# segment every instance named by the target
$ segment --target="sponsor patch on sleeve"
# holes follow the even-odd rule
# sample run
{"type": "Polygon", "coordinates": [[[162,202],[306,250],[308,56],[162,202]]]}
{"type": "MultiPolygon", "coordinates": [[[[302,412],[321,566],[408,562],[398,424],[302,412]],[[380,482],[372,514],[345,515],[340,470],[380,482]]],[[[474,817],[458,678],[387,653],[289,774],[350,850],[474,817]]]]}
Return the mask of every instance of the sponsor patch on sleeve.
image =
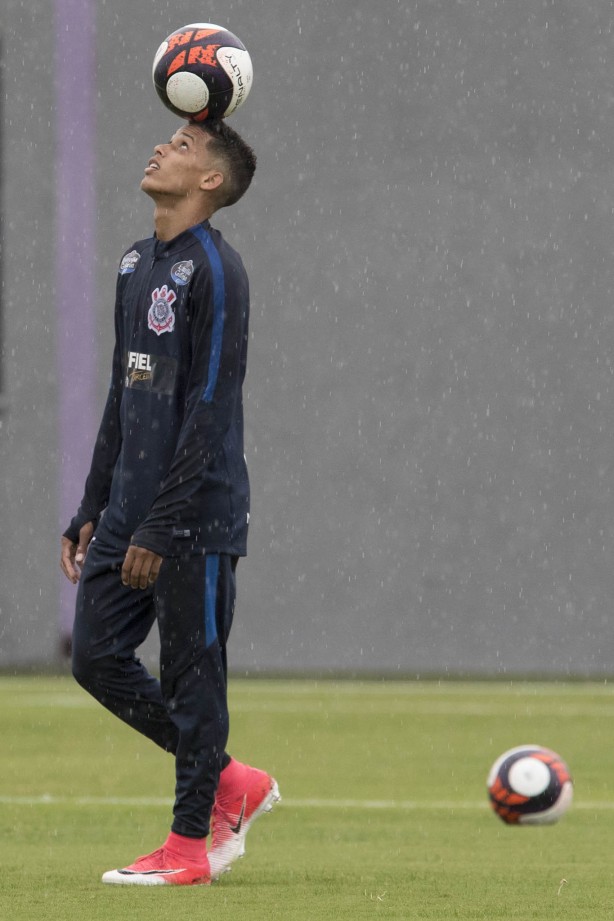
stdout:
{"type": "Polygon", "coordinates": [[[189,281],[194,271],[194,264],[192,260],[175,263],[171,269],[171,279],[178,285],[186,285],[189,281]]]}
{"type": "Polygon", "coordinates": [[[124,256],[120,264],[119,273],[121,275],[129,274],[135,271],[135,269],[140,259],[140,252],[134,250],[124,256]]]}

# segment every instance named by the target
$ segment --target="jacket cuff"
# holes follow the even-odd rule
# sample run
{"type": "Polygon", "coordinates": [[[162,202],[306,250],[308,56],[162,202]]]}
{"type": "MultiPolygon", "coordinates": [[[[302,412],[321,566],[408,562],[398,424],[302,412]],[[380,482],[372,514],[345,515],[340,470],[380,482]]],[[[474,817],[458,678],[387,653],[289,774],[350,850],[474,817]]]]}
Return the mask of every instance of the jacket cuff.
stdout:
{"type": "Polygon", "coordinates": [[[68,527],[62,535],[74,543],[78,543],[81,528],[88,522],[92,522],[95,531],[97,526],[99,518],[95,516],[88,515],[80,510],[72,519],[68,527]]]}
{"type": "Polygon", "coordinates": [[[130,544],[149,550],[162,557],[167,557],[171,541],[163,532],[157,534],[146,528],[142,529],[137,529],[131,537],[130,544]]]}

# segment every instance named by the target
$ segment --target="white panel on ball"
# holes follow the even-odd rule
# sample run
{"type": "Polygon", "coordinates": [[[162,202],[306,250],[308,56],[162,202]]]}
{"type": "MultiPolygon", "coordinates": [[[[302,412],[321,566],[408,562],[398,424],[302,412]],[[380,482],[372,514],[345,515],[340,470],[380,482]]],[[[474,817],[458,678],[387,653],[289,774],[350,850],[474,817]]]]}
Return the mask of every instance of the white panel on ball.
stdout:
{"type": "Polygon", "coordinates": [[[166,92],[171,103],[186,112],[197,112],[206,107],[209,99],[209,91],[206,83],[198,75],[188,72],[179,72],[171,76],[166,85],[166,92]]]}

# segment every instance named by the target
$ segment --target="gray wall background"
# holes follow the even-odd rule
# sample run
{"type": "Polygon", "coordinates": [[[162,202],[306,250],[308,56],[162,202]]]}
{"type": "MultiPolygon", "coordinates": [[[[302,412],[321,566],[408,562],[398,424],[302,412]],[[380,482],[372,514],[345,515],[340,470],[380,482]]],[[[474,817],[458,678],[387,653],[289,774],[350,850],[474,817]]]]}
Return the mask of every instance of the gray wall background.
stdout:
{"type": "MultiPolygon", "coordinates": [[[[186,22],[204,19],[225,24],[243,38],[253,57],[256,78],[249,101],[231,121],[260,154],[257,180],[244,201],[214,221],[244,256],[252,282],[253,315],[247,390],[247,448],[254,494],[249,556],[239,568],[239,601],[229,656],[235,672],[312,669],[399,674],[612,674],[614,566],[612,313],[614,197],[614,13],[610,0],[397,0],[286,4],[280,0],[225,0],[202,9],[186,2],[102,0],[98,4],[97,339],[85,343],[104,403],[112,345],[112,309],[117,260],[127,245],[152,231],[150,203],[137,188],[154,143],[167,139],[179,122],[159,104],[150,82],[150,61],[163,36],[186,22]]],[[[4,105],[3,406],[1,438],[0,666],[58,661],[59,540],[54,255],[54,147],[52,3],[5,0],[1,17],[4,105]]]]}

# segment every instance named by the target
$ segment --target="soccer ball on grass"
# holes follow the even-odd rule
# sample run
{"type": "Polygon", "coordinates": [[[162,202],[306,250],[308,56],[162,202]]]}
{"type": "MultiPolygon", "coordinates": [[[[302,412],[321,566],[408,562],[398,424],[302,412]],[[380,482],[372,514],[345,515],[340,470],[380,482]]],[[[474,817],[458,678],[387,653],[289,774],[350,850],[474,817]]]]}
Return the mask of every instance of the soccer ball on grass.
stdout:
{"type": "Polygon", "coordinates": [[[506,751],[494,762],[487,779],[488,793],[491,805],[496,814],[507,824],[544,825],[556,823],[568,809],[571,804],[573,793],[573,784],[569,769],[559,755],[549,749],[534,745],[525,745],[506,751]]]}
{"type": "Polygon", "coordinates": [[[253,79],[253,69],[250,55],[241,41],[231,32],[220,26],[209,23],[192,23],[174,31],[162,43],[155,54],[152,71],[153,82],[158,95],[166,107],[179,116],[197,122],[225,117],[236,111],[246,100],[251,88],[253,79]]]}

